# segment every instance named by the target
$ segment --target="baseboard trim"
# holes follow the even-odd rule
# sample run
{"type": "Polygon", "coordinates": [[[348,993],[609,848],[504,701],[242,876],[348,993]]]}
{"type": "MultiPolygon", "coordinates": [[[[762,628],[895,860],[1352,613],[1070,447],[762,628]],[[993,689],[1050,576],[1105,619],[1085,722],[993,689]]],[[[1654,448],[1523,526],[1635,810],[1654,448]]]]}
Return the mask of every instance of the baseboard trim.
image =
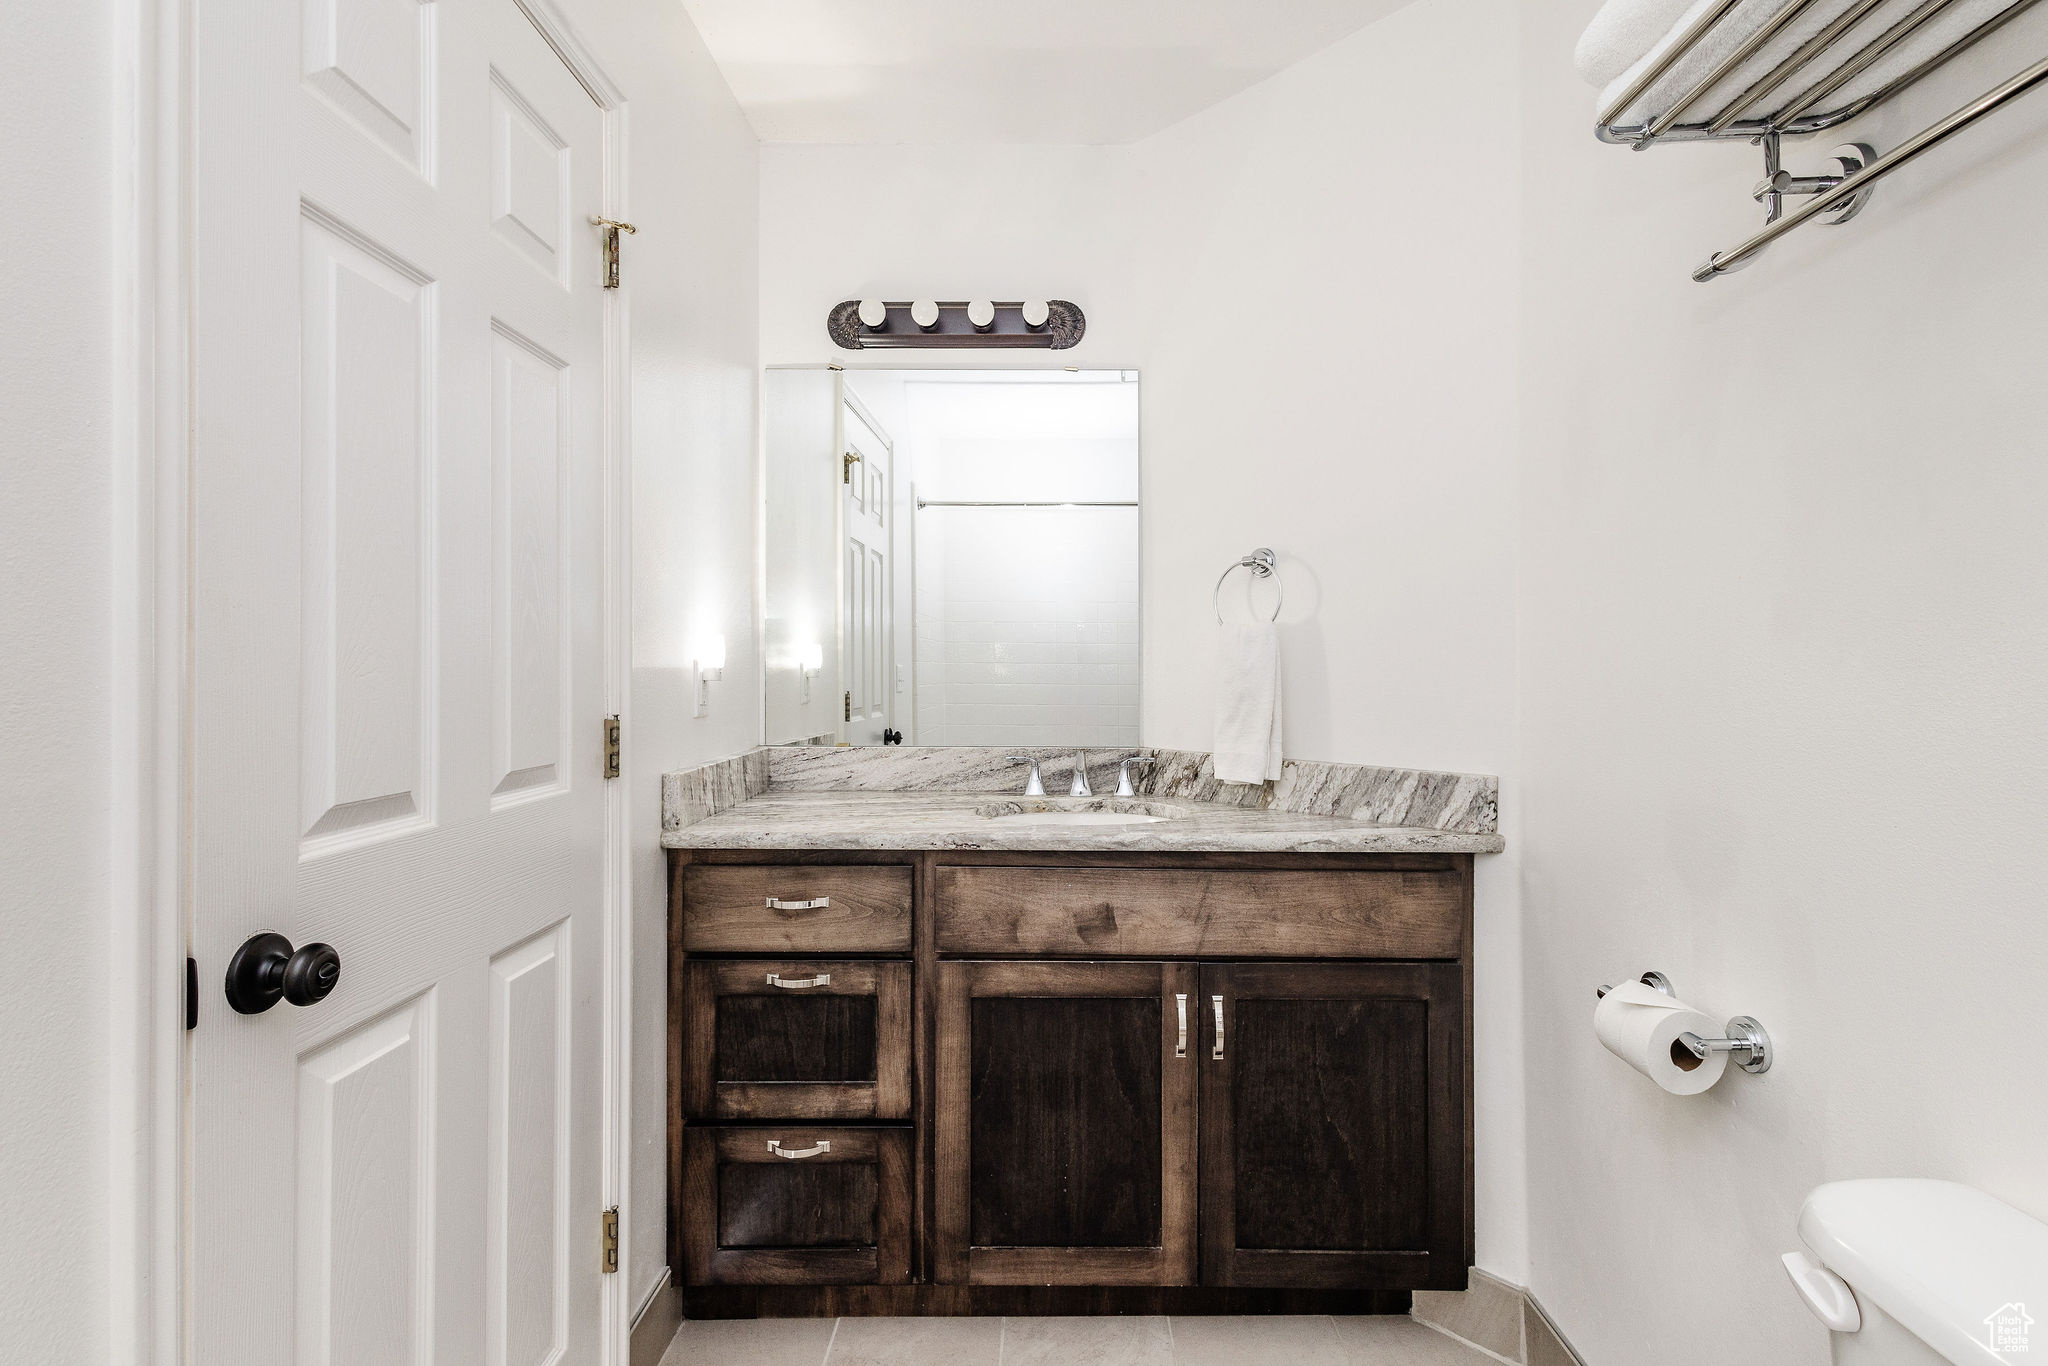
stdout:
{"type": "Polygon", "coordinates": [[[658,1366],[680,1328],[683,1318],[681,1293],[673,1283],[669,1270],[664,1267],[657,1281],[635,1313],[630,1332],[629,1366],[658,1366]]]}
{"type": "Polygon", "coordinates": [[[1528,1366],[1585,1366],[1584,1361],[1534,1295],[1524,1290],[1526,1310],[1525,1326],[1528,1366]]]}
{"type": "Polygon", "coordinates": [[[1508,1366],[1584,1366],[1583,1360],[1528,1289],[1473,1267],[1465,1292],[1417,1292],[1411,1316],[1425,1325],[1508,1366]]]}

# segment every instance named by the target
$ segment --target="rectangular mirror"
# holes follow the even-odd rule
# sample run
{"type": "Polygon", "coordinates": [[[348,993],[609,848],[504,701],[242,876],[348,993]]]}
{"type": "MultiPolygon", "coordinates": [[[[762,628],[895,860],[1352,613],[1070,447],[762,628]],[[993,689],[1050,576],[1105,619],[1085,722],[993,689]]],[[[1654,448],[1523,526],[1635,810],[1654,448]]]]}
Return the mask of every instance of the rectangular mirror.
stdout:
{"type": "Polygon", "coordinates": [[[764,379],[764,737],[767,744],[875,744],[1130,747],[1138,744],[1140,638],[1138,384],[1134,371],[774,369],[764,379]]]}

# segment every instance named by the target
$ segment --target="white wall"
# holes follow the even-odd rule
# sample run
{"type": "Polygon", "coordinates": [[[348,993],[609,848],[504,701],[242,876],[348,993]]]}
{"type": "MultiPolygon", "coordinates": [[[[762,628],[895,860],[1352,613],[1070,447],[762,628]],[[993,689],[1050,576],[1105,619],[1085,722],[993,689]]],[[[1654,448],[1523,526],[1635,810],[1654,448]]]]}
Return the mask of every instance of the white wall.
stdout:
{"type": "Polygon", "coordinates": [[[761,684],[755,622],[759,503],[758,193],[756,140],[681,5],[668,0],[578,0],[577,20],[627,91],[630,146],[628,215],[640,231],[624,245],[632,332],[633,660],[627,731],[633,903],[633,1158],[625,1269],[633,1303],[643,1300],[666,1266],[666,972],[667,880],[660,838],[660,774],[751,749],[761,735],[761,684]],[[724,678],[713,686],[708,716],[694,718],[689,675],[691,645],[711,634],[726,640],[724,678]]]}
{"type": "MultiPolygon", "coordinates": [[[[1514,569],[1518,224],[1515,192],[1517,11],[1511,0],[1422,0],[1251,90],[1158,136],[1127,147],[763,147],[762,159],[762,341],[769,362],[868,361],[836,352],[823,332],[826,309],[846,297],[1069,297],[1089,314],[1083,345],[1036,362],[1142,370],[1146,743],[1206,749],[1210,736],[1211,589],[1221,568],[1259,544],[1281,552],[1289,586],[1283,638],[1289,754],[1503,774],[1511,853],[1482,864],[1478,999],[1481,1264],[1516,1281],[1525,1277],[1514,761],[1514,569]],[[1459,98],[1442,99],[1444,72],[1456,73],[1459,98]]],[[[931,351],[939,363],[987,364],[986,357],[931,351]]]]}
{"type": "MultiPolygon", "coordinates": [[[[853,298],[1066,298],[1089,315],[1083,344],[1050,358],[1059,364],[1107,368],[1131,364],[1138,345],[1139,315],[1130,298],[1129,226],[1121,189],[1129,162],[1128,148],[1075,146],[809,146],[766,144],[761,147],[761,345],[766,364],[840,363],[852,368],[991,367],[991,353],[969,351],[843,352],[825,335],[826,314],[835,303],[853,298]]],[[[1026,351],[1014,364],[1046,363],[1048,356],[1026,351]]]]}
{"type": "Polygon", "coordinates": [[[54,1363],[102,1362],[109,1346],[109,1004],[104,991],[111,950],[109,866],[114,857],[110,673],[113,630],[111,288],[113,7],[12,5],[0,12],[0,102],[8,134],[0,143],[4,252],[0,252],[0,451],[0,755],[8,772],[0,804],[0,1116],[0,1359],[54,1363]]]}
{"type": "MultiPolygon", "coordinates": [[[[2048,1093],[2035,1040],[2048,1022],[2048,838],[2048,464],[2043,461],[2048,343],[2048,101],[2036,94],[1887,181],[1853,224],[1799,229],[1742,274],[1695,286],[1688,270],[1755,229],[1753,147],[1670,146],[1635,155],[1590,137],[1593,93],[1572,74],[1571,47],[1597,0],[1525,7],[1524,395],[1521,625],[1532,1253],[1535,1290],[1594,1366],[1823,1365],[1828,1346],[1778,1268],[1806,1190],[1832,1178],[1914,1174],[1970,1182],[2048,1220],[2048,1093]],[[1693,1101],[1664,1096],[1596,1047],[1588,1027],[1592,985],[1655,966],[1706,1009],[1757,1014],[1781,1049],[1768,1076],[1738,1076],[1693,1101]]],[[[2048,15],[2034,14],[1881,117],[1845,131],[1886,148],[2048,50],[2048,15]]],[[[1823,147],[1801,143],[1786,158],[1801,171],[1823,147]]]]}

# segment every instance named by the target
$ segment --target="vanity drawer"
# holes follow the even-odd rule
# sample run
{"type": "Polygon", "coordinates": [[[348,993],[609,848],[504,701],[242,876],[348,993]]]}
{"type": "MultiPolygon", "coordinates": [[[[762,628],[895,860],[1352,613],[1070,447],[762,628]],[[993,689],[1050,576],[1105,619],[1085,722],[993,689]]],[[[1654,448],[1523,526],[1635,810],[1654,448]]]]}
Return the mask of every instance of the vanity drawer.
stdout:
{"type": "Polygon", "coordinates": [[[911,947],[911,870],[908,866],[690,865],[682,870],[683,947],[690,952],[825,953],[908,953],[911,947]]]}
{"type": "Polygon", "coordinates": [[[1194,957],[1456,959],[1463,949],[1465,881],[1456,870],[1426,871],[1364,870],[1150,869],[947,866],[937,869],[937,941],[941,953],[980,956],[1049,955],[1158,958],[1194,957]]]}
{"type": "Polygon", "coordinates": [[[912,1198],[911,1129],[830,1127],[738,1128],[691,1126],[684,1131],[685,1169],[681,1209],[685,1280],[690,1285],[750,1284],[758,1285],[903,1284],[909,1280],[912,1198]]]}
{"type": "Polygon", "coordinates": [[[908,1120],[911,1084],[911,964],[904,961],[761,960],[699,960],[685,964],[682,1097],[686,1117],[692,1120],[908,1120]]]}

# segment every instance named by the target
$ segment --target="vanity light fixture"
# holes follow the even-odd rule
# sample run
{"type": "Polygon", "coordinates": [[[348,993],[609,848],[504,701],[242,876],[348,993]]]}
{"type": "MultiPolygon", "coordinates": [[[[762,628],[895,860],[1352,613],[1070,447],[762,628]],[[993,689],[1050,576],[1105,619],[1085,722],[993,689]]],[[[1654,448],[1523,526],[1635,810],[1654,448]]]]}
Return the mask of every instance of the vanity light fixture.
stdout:
{"type": "Polygon", "coordinates": [[[725,659],[725,638],[720,634],[707,637],[696,648],[692,665],[693,696],[695,700],[694,715],[701,718],[708,715],[711,683],[721,681],[725,659]]]}
{"type": "Polygon", "coordinates": [[[807,643],[800,648],[799,665],[802,683],[800,701],[807,705],[811,699],[811,679],[822,672],[823,660],[822,645],[815,641],[807,643]]]}
{"type": "Polygon", "coordinates": [[[1085,334],[1086,318],[1073,302],[1055,299],[1018,300],[848,300],[836,304],[827,314],[827,334],[836,346],[849,350],[900,348],[1038,349],[1061,350],[1077,346],[1085,334]]]}

